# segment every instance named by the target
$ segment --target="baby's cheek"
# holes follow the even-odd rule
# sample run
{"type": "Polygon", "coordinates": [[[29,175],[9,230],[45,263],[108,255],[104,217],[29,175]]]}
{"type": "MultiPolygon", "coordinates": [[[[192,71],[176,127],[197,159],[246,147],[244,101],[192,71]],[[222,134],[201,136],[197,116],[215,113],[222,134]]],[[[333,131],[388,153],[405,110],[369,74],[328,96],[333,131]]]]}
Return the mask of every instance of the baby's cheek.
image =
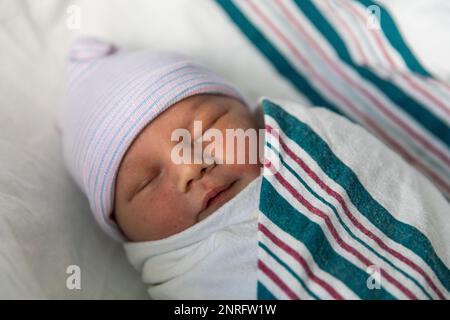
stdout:
{"type": "Polygon", "coordinates": [[[148,200],[146,208],[145,224],[149,225],[153,231],[153,233],[159,237],[166,237],[181,231],[187,228],[195,223],[195,215],[191,207],[190,203],[178,195],[167,192],[161,192],[158,196],[148,200]]]}
{"type": "Polygon", "coordinates": [[[235,165],[228,165],[227,170],[229,175],[232,176],[238,177],[242,179],[248,179],[252,180],[261,174],[261,166],[258,164],[239,164],[235,165]]]}

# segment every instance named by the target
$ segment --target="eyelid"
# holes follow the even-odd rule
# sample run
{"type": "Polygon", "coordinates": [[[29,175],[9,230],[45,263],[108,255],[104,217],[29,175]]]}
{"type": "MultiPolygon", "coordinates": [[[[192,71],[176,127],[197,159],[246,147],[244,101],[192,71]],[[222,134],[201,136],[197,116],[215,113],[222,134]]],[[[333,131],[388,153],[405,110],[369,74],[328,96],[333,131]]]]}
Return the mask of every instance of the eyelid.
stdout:
{"type": "Polygon", "coordinates": [[[144,189],[157,178],[159,174],[154,174],[156,175],[151,175],[151,177],[147,179],[143,180],[143,182],[137,186],[130,199],[131,200],[135,196],[138,194],[144,189]]]}
{"type": "Polygon", "coordinates": [[[152,178],[144,180],[141,184],[141,185],[138,186],[136,194],[137,193],[139,193],[143,189],[150,183],[154,180],[153,176],[152,178]]]}
{"type": "MultiPolygon", "coordinates": [[[[214,118],[209,125],[204,128],[202,127],[203,133],[202,131],[199,137],[193,137],[193,140],[196,141],[201,138],[202,138],[206,130],[214,126],[218,121],[221,118],[227,113],[228,113],[228,110],[224,110],[223,112],[219,113],[219,115],[214,118]]],[[[194,121],[199,121],[195,119],[194,119],[194,121]]]]}
{"type": "Polygon", "coordinates": [[[221,113],[213,120],[209,126],[209,127],[213,127],[218,121],[221,118],[229,111],[227,110],[225,110],[225,111],[221,113]]]}

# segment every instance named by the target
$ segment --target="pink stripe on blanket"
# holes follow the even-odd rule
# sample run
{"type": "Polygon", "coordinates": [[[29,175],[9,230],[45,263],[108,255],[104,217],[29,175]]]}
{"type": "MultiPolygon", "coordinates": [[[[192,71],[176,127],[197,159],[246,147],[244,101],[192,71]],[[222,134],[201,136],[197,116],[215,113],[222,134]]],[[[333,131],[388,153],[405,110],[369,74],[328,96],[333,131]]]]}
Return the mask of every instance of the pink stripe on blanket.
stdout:
{"type": "MultiPolygon", "coordinates": [[[[448,115],[450,115],[450,106],[444,102],[443,102],[433,95],[432,92],[427,91],[426,89],[420,86],[420,83],[414,82],[414,78],[405,73],[400,71],[399,74],[402,77],[415,89],[430,100],[435,104],[443,111],[448,115]]],[[[378,31],[374,31],[370,33],[374,38],[376,43],[383,53],[386,59],[391,65],[395,70],[395,66],[392,60],[386,47],[386,43],[382,40],[380,35],[378,31]]],[[[359,20],[364,24],[366,18],[361,11],[357,10],[353,6],[353,5],[344,1],[343,4],[352,11],[359,20]]],[[[347,32],[351,29],[342,21],[341,25],[347,32]]]]}
{"type": "MultiPolygon", "coordinates": [[[[349,253],[359,260],[363,264],[367,267],[374,265],[374,263],[372,262],[352,246],[347,243],[342,239],[332,223],[329,217],[322,211],[314,206],[306,200],[303,196],[299,194],[291,184],[281,176],[279,172],[272,171],[272,172],[281,185],[299,202],[311,213],[321,218],[325,223],[329,231],[337,243],[341,248],[349,253]]],[[[380,268],[380,272],[383,277],[392,284],[396,287],[406,296],[410,299],[415,300],[419,299],[408,289],[390,275],[384,269],[380,268]]],[[[269,161],[264,165],[268,168],[273,167],[269,161]]]]}
{"type": "MultiPolygon", "coordinates": [[[[368,229],[363,226],[351,212],[341,195],[330,187],[300,158],[288,147],[281,137],[277,136],[283,149],[289,156],[292,159],[307,173],[310,178],[318,184],[320,188],[339,202],[346,215],[357,229],[373,240],[383,249],[401,261],[409,266],[421,275],[434,291],[441,299],[445,299],[445,297],[425,271],[415,263],[396,250],[390,247],[381,239],[368,229]]],[[[285,182],[285,187],[289,187],[298,194],[298,201],[301,197],[312,209],[312,205],[308,202],[300,195],[299,195],[289,183],[281,177],[285,182]]],[[[272,135],[273,129],[270,125],[266,125],[266,132],[272,135]]],[[[324,214],[329,221],[329,219],[326,214],[319,210],[314,208],[319,213],[323,216],[324,214]]]]}
{"type": "Polygon", "coordinates": [[[292,248],[287,244],[271,232],[269,230],[267,227],[260,223],[259,222],[258,229],[276,245],[299,262],[302,267],[305,271],[310,280],[314,282],[320,286],[331,295],[334,299],[339,300],[345,299],[329,284],[319,277],[315,275],[309,266],[307,262],[300,253],[292,248]]]}
{"type": "Polygon", "coordinates": [[[289,298],[293,300],[301,300],[299,296],[294,293],[283,281],[280,277],[279,277],[266,265],[260,260],[258,260],[258,268],[272,280],[289,298]]]}
{"type": "MultiPolygon", "coordinates": [[[[351,110],[350,113],[355,115],[375,131],[382,138],[393,147],[406,159],[413,163],[422,170],[440,185],[450,195],[450,186],[428,167],[417,161],[418,160],[392,138],[374,121],[369,117],[363,113],[348,99],[342,95],[330,84],[314,70],[307,60],[295,47],[292,43],[252,1],[246,2],[259,17],[276,35],[280,40],[286,44],[302,65],[307,67],[316,79],[351,110]]],[[[341,70],[339,65],[330,60],[312,38],[307,36],[297,22],[288,11],[284,8],[283,12],[286,14],[289,21],[296,26],[297,30],[306,36],[310,43],[338,74],[352,86],[356,87],[374,104],[384,113],[386,117],[395,123],[420,144],[450,167],[450,157],[445,154],[418,132],[401,119],[386,106],[374,95],[347,76],[343,70],[341,70]]]]}

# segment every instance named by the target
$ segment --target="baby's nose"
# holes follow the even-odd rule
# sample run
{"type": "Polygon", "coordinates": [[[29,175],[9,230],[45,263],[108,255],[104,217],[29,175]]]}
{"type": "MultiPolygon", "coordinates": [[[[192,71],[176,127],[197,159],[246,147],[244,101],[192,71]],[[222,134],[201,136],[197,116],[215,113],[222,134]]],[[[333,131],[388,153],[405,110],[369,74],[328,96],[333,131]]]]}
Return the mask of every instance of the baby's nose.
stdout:
{"type": "Polygon", "coordinates": [[[201,179],[205,174],[208,170],[211,165],[208,164],[204,162],[200,164],[184,164],[178,165],[177,174],[175,178],[175,182],[179,191],[183,193],[188,191],[191,187],[194,182],[201,179]]]}

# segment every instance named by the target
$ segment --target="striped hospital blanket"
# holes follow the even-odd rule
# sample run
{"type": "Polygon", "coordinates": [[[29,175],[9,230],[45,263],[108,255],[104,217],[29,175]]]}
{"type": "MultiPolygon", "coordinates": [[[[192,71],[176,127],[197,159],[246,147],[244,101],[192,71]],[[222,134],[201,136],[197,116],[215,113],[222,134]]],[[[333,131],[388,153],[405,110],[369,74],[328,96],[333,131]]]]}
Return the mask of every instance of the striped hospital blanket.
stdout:
{"type": "Polygon", "coordinates": [[[265,116],[265,158],[258,225],[258,281],[257,294],[259,299],[448,299],[450,287],[450,219],[450,205],[434,185],[414,168],[361,127],[323,108],[304,107],[297,103],[272,101],[264,97],[261,102],[265,116]]]}
{"type": "Polygon", "coordinates": [[[216,0],[230,19],[248,40],[285,79],[314,106],[321,106],[337,112],[360,124],[373,133],[431,179],[449,199],[450,195],[450,84],[437,79],[421,64],[402,37],[390,12],[379,3],[367,0],[216,0]]]}

